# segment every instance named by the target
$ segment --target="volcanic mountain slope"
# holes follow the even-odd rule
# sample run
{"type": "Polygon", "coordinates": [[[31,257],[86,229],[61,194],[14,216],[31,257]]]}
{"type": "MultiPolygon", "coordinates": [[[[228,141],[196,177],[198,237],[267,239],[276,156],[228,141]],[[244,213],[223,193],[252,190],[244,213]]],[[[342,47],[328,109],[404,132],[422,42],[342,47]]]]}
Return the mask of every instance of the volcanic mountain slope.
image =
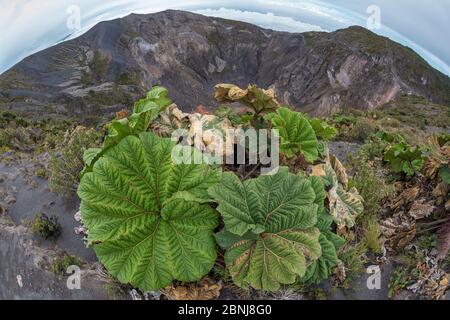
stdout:
{"type": "Polygon", "coordinates": [[[331,33],[311,32],[301,34],[276,32],[245,23],[215,18],[179,11],[166,11],[155,14],[143,15],[132,14],[124,18],[100,23],[78,38],[57,45],[30,56],[0,76],[0,108],[37,115],[45,113],[75,115],[79,117],[108,114],[129,105],[153,85],[158,84],[166,86],[175,102],[187,111],[201,104],[211,107],[213,86],[221,81],[244,85],[254,83],[261,87],[273,87],[281,101],[309,113],[323,115],[348,107],[366,110],[383,105],[402,93],[422,96],[435,103],[450,105],[450,78],[429,66],[424,60],[410,49],[360,27],[352,27],[331,33]]]}

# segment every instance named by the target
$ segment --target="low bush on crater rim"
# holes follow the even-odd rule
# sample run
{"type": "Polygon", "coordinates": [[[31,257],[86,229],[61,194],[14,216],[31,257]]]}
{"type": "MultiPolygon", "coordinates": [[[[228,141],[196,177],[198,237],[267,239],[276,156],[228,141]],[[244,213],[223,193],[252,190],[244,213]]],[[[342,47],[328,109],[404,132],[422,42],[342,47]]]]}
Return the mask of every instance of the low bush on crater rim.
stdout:
{"type": "MultiPolygon", "coordinates": [[[[211,271],[216,260],[217,244],[225,250],[225,262],[235,284],[241,287],[250,287],[267,291],[277,291],[282,284],[305,283],[316,283],[329,276],[333,267],[339,262],[335,251],[344,243],[332,230],[334,224],[351,225],[362,207],[362,198],[353,196],[351,205],[346,203],[343,195],[354,195],[354,190],[347,191],[334,174],[334,179],[321,174],[308,176],[305,172],[291,173],[289,167],[280,167],[276,174],[251,178],[233,173],[230,167],[204,164],[174,164],[171,156],[177,142],[153,134],[151,124],[163,114],[175,110],[164,87],[155,87],[148,93],[146,98],[137,102],[130,117],[113,121],[102,148],[88,149],[84,156],[85,166],[78,190],[83,221],[89,230],[89,241],[101,262],[112,276],[124,283],[129,283],[145,291],[162,289],[175,280],[186,282],[199,280],[211,271]],[[345,210],[338,210],[327,203],[342,203],[345,210]],[[220,221],[224,221],[224,228],[218,229],[220,221]]],[[[327,155],[325,142],[316,137],[328,138],[323,126],[316,122],[312,124],[306,116],[279,105],[271,91],[251,86],[245,90],[232,85],[217,85],[215,97],[219,100],[243,102],[250,110],[244,115],[254,120],[235,122],[266,128],[291,128],[281,132],[282,152],[289,160],[300,158],[311,164],[319,162],[327,165],[327,175],[334,172],[327,155]]],[[[201,151],[191,147],[185,147],[193,156],[201,151]]]]}

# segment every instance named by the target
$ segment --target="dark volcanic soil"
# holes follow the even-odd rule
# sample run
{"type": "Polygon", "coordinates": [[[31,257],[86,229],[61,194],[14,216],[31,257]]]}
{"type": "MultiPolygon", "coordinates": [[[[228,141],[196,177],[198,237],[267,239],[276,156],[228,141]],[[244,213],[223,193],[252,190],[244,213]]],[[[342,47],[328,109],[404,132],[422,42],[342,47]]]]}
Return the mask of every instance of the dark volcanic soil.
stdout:
{"type": "Polygon", "coordinates": [[[35,185],[31,186],[20,172],[18,166],[8,167],[0,163],[0,205],[7,211],[0,215],[0,300],[5,299],[105,299],[109,297],[108,292],[104,287],[105,281],[96,270],[99,266],[96,262],[95,253],[90,249],[86,248],[81,237],[75,234],[73,229],[77,224],[73,217],[74,213],[78,210],[78,200],[61,198],[49,191],[45,180],[39,179],[34,179],[35,185]],[[69,290],[66,285],[67,277],[57,275],[50,271],[52,259],[64,251],[80,258],[83,263],[81,267],[81,290],[69,290]],[[62,226],[62,234],[57,240],[47,241],[40,240],[31,234],[27,227],[29,222],[37,212],[57,215],[62,226]],[[11,200],[14,196],[17,200],[8,207],[4,200],[11,200]]]}

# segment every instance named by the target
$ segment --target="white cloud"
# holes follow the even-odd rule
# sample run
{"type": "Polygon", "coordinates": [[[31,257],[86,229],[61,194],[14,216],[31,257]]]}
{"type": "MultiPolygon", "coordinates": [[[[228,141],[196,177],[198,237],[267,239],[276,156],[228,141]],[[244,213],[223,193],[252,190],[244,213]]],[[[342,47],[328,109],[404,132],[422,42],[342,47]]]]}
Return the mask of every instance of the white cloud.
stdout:
{"type": "Polygon", "coordinates": [[[253,12],[249,11],[244,11],[232,9],[221,8],[219,9],[206,9],[193,11],[197,13],[208,16],[237,20],[254,24],[268,29],[272,29],[278,31],[296,32],[319,31],[327,31],[319,26],[306,23],[296,20],[290,17],[277,16],[270,12],[266,13],[253,12]]]}

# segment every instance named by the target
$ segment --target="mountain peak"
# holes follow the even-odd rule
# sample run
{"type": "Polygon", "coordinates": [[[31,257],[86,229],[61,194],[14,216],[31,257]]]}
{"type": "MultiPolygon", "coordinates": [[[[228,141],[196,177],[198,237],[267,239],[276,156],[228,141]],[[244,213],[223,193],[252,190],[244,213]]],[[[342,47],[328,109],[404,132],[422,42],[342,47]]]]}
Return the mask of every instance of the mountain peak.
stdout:
{"type": "Polygon", "coordinates": [[[176,103],[189,112],[198,105],[214,106],[211,89],[216,83],[229,82],[243,86],[250,83],[275,90],[280,101],[312,114],[323,115],[349,107],[366,110],[378,107],[390,101],[400,94],[414,94],[442,104],[450,104],[450,79],[430,66],[412,50],[361,27],[354,26],[331,33],[320,32],[296,33],[279,32],[261,28],[247,23],[203,16],[176,10],[168,10],[153,14],[132,14],[123,18],[100,23],[78,38],[57,45],[30,56],[0,76],[0,108],[35,112],[43,108],[51,112],[84,115],[111,113],[128,105],[155,84],[162,84],[170,90],[176,103]]]}

